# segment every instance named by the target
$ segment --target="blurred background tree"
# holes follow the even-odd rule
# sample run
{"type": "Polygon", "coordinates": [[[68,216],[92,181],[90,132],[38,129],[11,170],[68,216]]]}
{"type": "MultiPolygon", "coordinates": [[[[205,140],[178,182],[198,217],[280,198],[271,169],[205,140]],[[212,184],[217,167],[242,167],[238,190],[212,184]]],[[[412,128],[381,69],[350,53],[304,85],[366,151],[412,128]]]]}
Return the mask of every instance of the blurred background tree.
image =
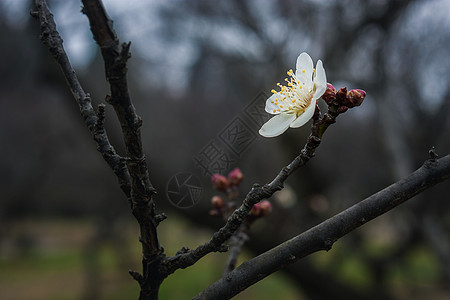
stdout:
{"type": "MultiPolygon", "coordinates": [[[[169,250],[182,246],[194,246],[202,241],[198,228],[218,228],[221,222],[208,215],[212,192],[209,179],[195,165],[193,159],[260,91],[268,92],[285,77],[300,52],[309,52],[314,60],[323,59],[328,81],[337,87],[362,88],[368,95],[362,107],[346,114],[326,135],[315,159],[288,180],[287,188],[274,196],[274,212],[252,229],[247,255],[255,255],[314,225],[413,171],[427,158],[427,151],[434,145],[440,154],[450,153],[450,56],[450,33],[449,2],[444,0],[388,1],[268,1],[105,1],[122,41],[132,40],[132,57],[129,67],[130,88],[137,109],[144,122],[143,137],[153,183],[159,194],[156,199],[158,210],[166,212],[170,218],[161,225],[163,245],[169,250]],[[174,174],[186,170],[198,175],[205,190],[199,204],[185,211],[170,205],[165,192],[167,183],[174,174]]],[[[58,68],[39,41],[37,24],[29,17],[30,1],[0,1],[0,75],[0,145],[1,183],[0,222],[0,297],[8,299],[46,299],[50,296],[67,299],[135,298],[138,289],[125,272],[139,263],[137,235],[131,215],[113,176],[96,151],[58,68]],[[80,291],[70,296],[56,282],[75,282],[80,291]],[[29,296],[10,289],[34,283],[29,296]],[[39,274],[46,274],[49,280],[39,283],[39,274]],[[117,293],[118,283],[128,283],[117,293]]],[[[331,252],[315,254],[287,269],[270,291],[262,292],[270,299],[288,289],[285,298],[301,299],[446,299],[450,293],[450,233],[449,186],[445,182],[341,240],[331,252]]],[[[50,3],[69,55],[85,88],[100,103],[107,93],[101,60],[78,1],[54,1],[50,3]]],[[[308,128],[289,131],[277,139],[257,139],[233,166],[239,166],[245,174],[242,194],[255,182],[265,183],[303,147],[308,128]]],[[[218,266],[214,272],[201,268],[193,283],[187,270],[164,283],[161,297],[176,298],[174,287],[181,289],[181,298],[189,298],[219,276],[223,259],[211,259],[218,266]]],[[[123,154],[117,123],[107,117],[107,126],[116,149],[123,154]]],[[[270,284],[264,281],[242,297],[263,299],[257,291],[270,284]]]]}

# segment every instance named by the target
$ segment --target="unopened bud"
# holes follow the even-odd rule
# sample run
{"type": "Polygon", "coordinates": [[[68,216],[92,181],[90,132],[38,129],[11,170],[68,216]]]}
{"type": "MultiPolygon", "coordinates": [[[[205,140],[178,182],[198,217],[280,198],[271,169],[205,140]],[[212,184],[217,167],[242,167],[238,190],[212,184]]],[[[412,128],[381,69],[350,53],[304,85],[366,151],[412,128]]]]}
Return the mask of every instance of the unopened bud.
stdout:
{"type": "Polygon", "coordinates": [[[338,90],[336,94],[336,100],[338,104],[342,105],[346,105],[347,89],[348,88],[344,87],[338,90]]]}
{"type": "Polygon", "coordinates": [[[252,208],[250,212],[250,215],[254,217],[259,217],[260,215],[260,207],[259,203],[256,203],[252,208]]]}
{"type": "Polygon", "coordinates": [[[227,189],[229,185],[228,179],[223,176],[219,174],[213,174],[211,178],[213,186],[215,189],[226,192],[227,189]]]}
{"type": "Polygon", "coordinates": [[[240,169],[238,168],[236,168],[230,172],[228,176],[228,178],[230,185],[232,185],[239,186],[242,181],[244,177],[244,176],[240,169]]]}
{"type": "Polygon", "coordinates": [[[272,206],[270,202],[266,200],[259,202],[260,206],[261,216],[266,216],[271,213],[272,209],[272,206]]]}
{"type": "Polygon", "coordinates": [[[340,114],[346,112],[349,108],[350,107],[344,106],[340,106],[337,110],[338,113],[340,114]]]}
{"type": "Polygon", "coordinates": [[[211,200],[211,204],[217,209],[219,209],[223,207],[225,203],[223,199],[219,196],[213,196],[211,200]]]}
{"type": "Polygon", "coordinates": [[[219,212],[216,210],[211,210],[210,212],[209,210],[209,215],[214,216],[219,216],[219,212]]]}
{"type": "Polygon", "coordinates": [[[325,92],[322,96],[322,99],[328,104],[332,102],[332,101],[336,99],[336,90],[334,86],[332,84],[328,83],[327,82],[327,87],[325,92]]]}
{"type": "Polygon", "coordinates": [[[266,200],[260,202],[255,204],[252,208],[251,213],[250,211],[251,216],[252,216],[257,218],[266,216],[271,213],[272,207],[272,206],[270,202],[266,200]]]}
{"type": "Polygon", "coordinates": [[[353,107],[356,106],[360,106],[362,103],[366,95],[366,93],[364,90],[358,89],[352,89],[354,90],[350,90],[347,94],[347,100],[351,103],[353,107]]]}

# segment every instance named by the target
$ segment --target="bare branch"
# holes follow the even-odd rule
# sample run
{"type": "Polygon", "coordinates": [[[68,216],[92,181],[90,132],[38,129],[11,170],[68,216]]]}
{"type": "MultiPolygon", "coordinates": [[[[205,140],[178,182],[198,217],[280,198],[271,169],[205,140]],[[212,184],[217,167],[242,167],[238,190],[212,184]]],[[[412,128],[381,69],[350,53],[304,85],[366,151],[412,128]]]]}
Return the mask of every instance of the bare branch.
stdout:
{"type": "Polygon", "coordinates": [[[127,152],[127,158],[124,159],[118,155],[110,144],[103,125],[104,116],[104,107],[100,105],[97,115],[92,106],[91,99],[83,90],[78,80],[62,45],[62,39],[57,31],[56,26],[45,0],[36,0],[36,10],[30,14],[39,19],[41,28],[41,38],[61,68],[72,92],[79,105],[81,113],[98,146],[99,151],[118,177],[122,189],[131,203],[132,211],[140,226],[140,240],[142,244],[143,256],[143,275],[139,276],[135,271],[129,273],[141,284],[141,299],[151,299],[156,298],[162,279],[155,270],[164,256],[163,249],[159,243],[156,228],[158,224],[163,218],[155,216],[155,210],[152,195],[156,193],[150,181],[141,139],[140,128],[142,124],[142,120],[136,113],[129,94],[126,76],[127,70],[126,64],[129,57],[130,43],[124,44],[119,49],[119,42],[112,26],[113,22],[107,14],[101,1],[93,0],[83,0],[83,11],[88,17],[94,38],[99,46],[105,63],[106,78],[110,84],[111,96],[107,97],[108,102],[113,106],[120,123],[127,152]]]}
{"type": "Polygon", "coordinates": [[[140,129],[142,125],[142,119],[137,115],[128,90],[127,75],[127,61],[130,56],[130,43],[124,43],[119,48],[119,41],[113,28],[113,24],[100,0],[83,0],[83,11],[88,17],[93,35],[100,49],[105,65],[106,78],[110,85],[111,95],[108,102],[113,106],[120,123],[127,152],[127,165],[131,179],[131,197],[132,211],[140,226],[140,241],[142,245],[143,257],[143,272],[142,277],[136,276],[136,272],[132,273],[134,278],[140,278],[139,283],[141,287],[140,299],[157,299],[159,287],[165,276],[160,276],[159,269],[160,262],[164,257],[164,250],[159,243],[156,227],[162,219],[155,214],[155,205],[151,196],[157,193],[150,181],[145,157],[143,149],[140,129]]]}
{"type": "Polygon", "coordinates": [[[360,226],[381,215],[427,189],[442,181],[450,178],[450,154],[438,160],[432,158],[426,161],[419,169],[388,187],[371,196],[329,219],[301,234],[242,264],[224,278],[220,279],[198,295],[193,299],[229,299],[243,290],[280,269],[312,253],[322,250],[328,251],[337,240],[360,226]]]}
{"type": "Polygon", "coordinates": [[[133,213],[137,219],[141,227],[141,241],[143,245],[143,251],[144,259],[150,260],[162,253],[162,249],[157,239],[154,206],[151,196],[156,193],[150,181],[142,145],[140,130],[142,123],[141,118],[137,115],[129,94],[127,80],[126,76],[127,72],[127,61],[130,56],[129,51],[130,43],[126,43],[119,47],[119,41],[113,28],[113,23],[106,12],[101,1],[95,0],[82,0],[84,6],[82,10],[88,17],[93,35],[101,51],[105,64],[106,78],[110,84],[111,96],[108,101],[114,108],[122,128],[124,141],[127,151],[127,164],[131,178],[131,189],[132,207],[133,213]]]}
{"type": "MultiPolygon", "coordinates": [[[[48,48],[50,52],[60,67],[63,73],[67,83],[74,97],[77,102],[82,116],[97,145],[98,150],[117,177],[121,188],[125,195],[129,198],[131,189],[130,186],[130,176],[126,167],[124,159],[116,153],[114,147],[110,144],[108,136],[102,122],[98,117],[92,106],[90,95],[83,90],[75,72],[71,65],[63,46],[63,41],[58,32],[52,15],[45,1],[36,0],[36,11],[31,12],[32,16],[36,18],[40,23],[41,39],[48,48]]],[[[99,109],[99,116],[103,113],[99,109]]]]}
{"type": "Polygon", "coordinates": [[[250,228],[248,222],[241,225],[237,232],[231,237],[229,242],[230,246],[229,255],[225,268],[223,276],[226,276],[230,272],[235,269],[237,264],[238,258],[242,251],[242,249],[245,243],[249,238],[247,233],[250,228]]]}

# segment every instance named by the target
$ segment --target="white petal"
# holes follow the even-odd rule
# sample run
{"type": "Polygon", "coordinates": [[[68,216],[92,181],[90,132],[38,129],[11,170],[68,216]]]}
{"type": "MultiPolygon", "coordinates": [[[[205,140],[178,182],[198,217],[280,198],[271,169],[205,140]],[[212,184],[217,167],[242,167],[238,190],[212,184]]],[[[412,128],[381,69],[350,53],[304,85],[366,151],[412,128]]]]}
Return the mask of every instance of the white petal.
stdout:
{"type": "Polygon", "coordinates": [[[313,62],[310,56],[309,56],[305,51],[298,56],[296,66],[296,75],[300,80],[304,80],[308,87],[309,85],[308,83],[312,82],[313,62]],[[303,73],[303,70],[305,70],[305,73],[303,73]]]}
{"type": "Polygon", "coordinates": [[[314,83],[316,87],[316,91],[315,91],[313,99],[317,99],[321,97],[324,93],[326,89],[327,85],[325,70],[324,71],[323,65],[321,60],[318,60],[316,67],[316,70],[314,78],[314,83]]]}
{"type": "Polygon", "coordinates": [[[317,101],[316,100],[312,100],[310,104],[306,109],[304,113],[302,114],[290,124],[290,126],[291,128],[295,128],[300,127],[307,123],[313,116],[314,114],[317,101]]]}
{"type": "Polygon", "coordinates": [[[279,97],[277,94],[273,94],[272,96],[267,99],[265,109],[266,112],[272,114],[279,114],[280,112],[278,111],[274,112],[274,110],[279,109],[279,106],[271,102],[274,101],[279,97]]]}
{"type": "Polygon", "coordinates": [[[297,115],[293,114],[282,113],[273,117],[263,125],[259,131],[259,134],[265,137],[274,137],[279,135],[286,131],[291,123],[291,122],[295,120],[296,116],[297,115]]]}

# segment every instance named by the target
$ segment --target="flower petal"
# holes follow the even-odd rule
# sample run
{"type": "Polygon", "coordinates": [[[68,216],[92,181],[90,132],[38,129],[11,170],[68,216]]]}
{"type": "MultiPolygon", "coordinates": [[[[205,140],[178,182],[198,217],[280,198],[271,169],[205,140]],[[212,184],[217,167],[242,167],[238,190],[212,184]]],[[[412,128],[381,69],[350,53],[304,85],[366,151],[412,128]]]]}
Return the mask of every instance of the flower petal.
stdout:
{"type": "Polygon", "coordinates": [[[313,99],[310,104],[306,109],[303,114],[302,114],[291,123],[290,126],[292,128],[297,128],[302,126],[308,122],[313,116],[314,114],[317,101],[313,99]]]}
{"type": "Polygon", "coordinates": [[[312,82],[313,62],[310,56],[305,52],[303,52],[298,56],[296,66],[296,77],[309,87],[310,83],[312,82]]]}
{"type": "Polygon", "coordinates": [[[271,102],[274,101],[280,96],[277,94],[273,94],[272,96],[267,99],[265,109],[266,112],[272,114],[279,114],[280,112],[278,111],[274,112],[274,110],[279,109],[279,106],[271,102]]]}
{"type": "Polygon", "coordinates": [[[259,134],[265,137],[274,137],[279,135],[286,131],[291,123],[293,121],[296,119],[296,115],[294,114],[281,113],[273,117],[264,124],[259,131],[259,134]]]}
{"type": "Polygon", "coordinates": [[[314,94],[313,99],[317,99],[321,97],[325,92],[327,85],[325,70],[324,71],[323,65],[321,60],[318,60],[317,64],[316,65],[316,70],[314,78],[314,82],[316,89],[315,93],[314,94]]]}

